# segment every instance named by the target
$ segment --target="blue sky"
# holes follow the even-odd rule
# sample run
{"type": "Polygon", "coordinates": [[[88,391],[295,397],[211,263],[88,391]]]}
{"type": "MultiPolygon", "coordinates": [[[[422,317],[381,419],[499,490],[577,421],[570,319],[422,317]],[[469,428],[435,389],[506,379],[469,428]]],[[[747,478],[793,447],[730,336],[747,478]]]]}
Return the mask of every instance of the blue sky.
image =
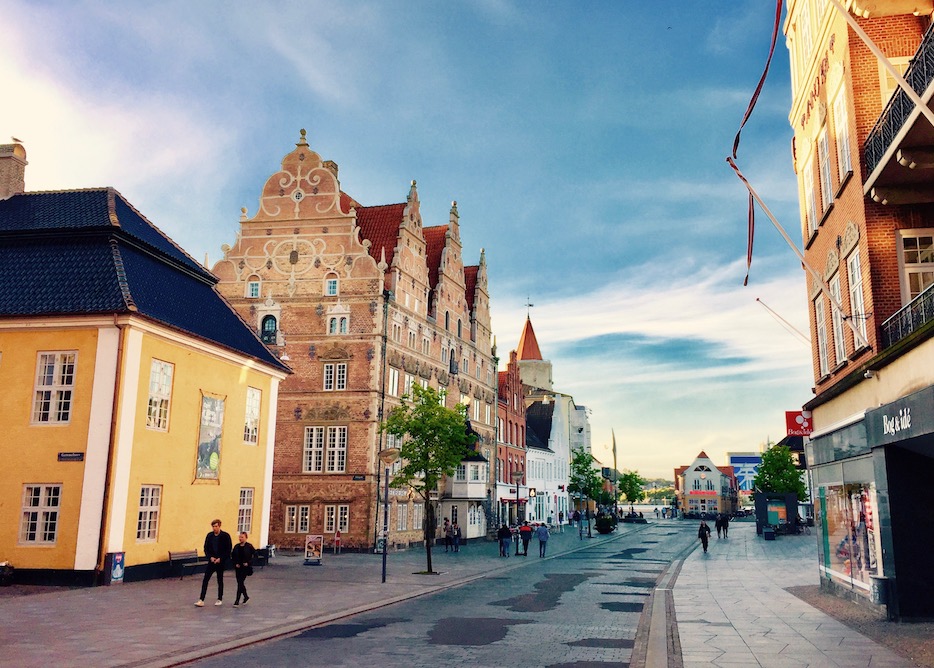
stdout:
{"type": "MultiPolygon", "coordinates": [[[[467,261],[487,250],[495,332],[502,358],[517,344],[530,299],[532,320],[544,356],[553,362],[555,386],[591,409],[595,454],[609,464],[610,429],[616,430],[619,467],[665,478],[703,449],[719,463],[727,452],[757,450],[763,441],[783,437],[784,410],[794,410],[811,397],[810,351],[756,302],[757,297],[799,329],[808,332],[803,271],[792,253],[760,213],[752,275],[745,289],[746,195],[724,160],[766,57],[774,12],[773,3],[551,2],[436,2],[116,3],[0,1],[5,37],[0,43],[0,135],[22,138],[28,151],[27,190],[114,186],[194,257],[214,261],[234,238],[242,205],[254,214],[262,185],[306,127],[312,148],[339,164],[342,188],[366,206],[404,201],[410,180],[417,180],[425,225],[445,224],[452,199],[457,200],[467,261]]],[[[781,35],[769,80],[740,146],[740,166],[795,240],[800,238],[795,178],[791,168],[788,58],[781,35]]]]}

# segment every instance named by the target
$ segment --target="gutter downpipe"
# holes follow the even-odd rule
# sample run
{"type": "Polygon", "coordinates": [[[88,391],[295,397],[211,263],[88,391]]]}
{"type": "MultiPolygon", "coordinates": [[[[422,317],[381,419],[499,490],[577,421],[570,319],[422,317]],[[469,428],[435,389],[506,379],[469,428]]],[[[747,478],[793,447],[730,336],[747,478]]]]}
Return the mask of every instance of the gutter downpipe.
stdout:
{"type": "Polygon", "coordinates": [[[121,387],[122,367],[126,326],[118,323],[118,315],[114,314],[114,326],[119,330],[112,408],[110,435],[105,473],[104,487],[102,495],[102,509],[99,535],[97,563],[95,580],[97,585],[102,584],[105,554],[105,534],[108,517],[107,511],[111,492],[112,469],[115,451],[119,401],[121,387]]]}

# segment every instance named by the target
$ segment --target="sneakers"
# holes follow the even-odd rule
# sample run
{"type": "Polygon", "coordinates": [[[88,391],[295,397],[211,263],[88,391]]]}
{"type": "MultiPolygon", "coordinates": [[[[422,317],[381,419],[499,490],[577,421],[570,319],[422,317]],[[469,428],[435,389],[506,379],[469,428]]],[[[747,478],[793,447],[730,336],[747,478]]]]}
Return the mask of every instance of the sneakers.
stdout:
{"type": "Polygon", "coordinates": [[[241,604],[242,605],[246,605],[250,599],[248,596],[244,598],[241,604]]]}
{"type": "Polygon", "coordinates": [[[240,603],[239,602],[235,602],[233,605],[234,608],[238,608],[240,607],[240,603]]]}
{"type": "Polygon", "coordinates": [[[223,603],[221,599],[218,599],[215,603],[214,605],[217,606],[221,606],[223,603]]]}
{"type": "Polygon", "coordinates": [[[203,600],[198,600],[194,605],[197,607],[204,607],[204,603],[203,600]]]}

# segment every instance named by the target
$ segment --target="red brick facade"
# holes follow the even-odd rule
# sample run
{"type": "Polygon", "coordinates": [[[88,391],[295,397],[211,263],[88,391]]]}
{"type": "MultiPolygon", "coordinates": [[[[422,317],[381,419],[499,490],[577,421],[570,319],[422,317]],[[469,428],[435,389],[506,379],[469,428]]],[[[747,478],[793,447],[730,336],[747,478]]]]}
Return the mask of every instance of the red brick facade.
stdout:
{"type": "MultiPolygon", "coordinates": [[[[213,267],[223,292],[248,323],[266,336],[270,345],[295,372],[280,387],[269,540],[282,547],[301,548],[306,534],[324,534],[327,546],[332,544],[340,528],[343,548],[368,550],[382,526],[381,507],[377,509],[377,487],[382,478],[379,449],[394,445],[379,429],[380,417],[399,404],[408,384],[420,382],[445,390],[449,407],[466,398],[473,428],[482,437],[477,447],[492,462],[496,387],[492,357],[486,265],[482,254],[478,265],[464,267],[456,203],[446,225],[423,228],[414,181],[404,203],[365,208],[342,191],[334,162],[324,161],[306,143],[303,130],[301,139],[264,186],[258,212],[250,219],[244,211],[235,245],[224,247],[224,258],[213,267]],[[452,374],[451,358],[457,362],[459,374],[452,374]]],[[[390,544],[419,542],[424,506],[406,490],[390,490],[390,544]]]]}

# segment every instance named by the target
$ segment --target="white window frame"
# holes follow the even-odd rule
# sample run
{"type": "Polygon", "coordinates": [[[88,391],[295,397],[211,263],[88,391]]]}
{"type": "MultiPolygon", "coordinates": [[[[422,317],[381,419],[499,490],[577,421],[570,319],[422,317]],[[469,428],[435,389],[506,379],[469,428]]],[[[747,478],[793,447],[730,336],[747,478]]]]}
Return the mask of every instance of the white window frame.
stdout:
{"type": "MultiPolygon", "coordinates": [[[[848,275],[850,316],[865,341],[867,338],[867,321],[862,283],[861,262],[858,247],[847,258],[846,262],[848,275]]],[[[854,336],[854,348],[860,347],[854,336]]]]}
{"type": "Polygon", "coordinates": [[[414,375],[408,374],[404,374],[404,388],[403,395],[411,397],[412,392],[412,388],[415,379],[414,375]]]}
{"type": "MultiPolygon", "coordinates": [[[[911,283],[912,276],[918,276],[923,284],[925,275],[931,276],[934,272],[934,252],[929,249],[926,255],[931,261],[907,262],[905,243],[908,239],[930,238],[934,246],[934,228],[919,228],[917,229],[907,229],[899,230],[897,234],[898,252],[898,260],[902,306],[906,305],[925,289],[934,282],[934,277],[918,292],[913,294],[911,283]]],[[[919,259],[925,258],[925,251],[919,250],[918,255],[919,259]]]]}
{"type": "MultiPolygon", "coordinates": [[[[889,101],[899,87],[897,82],[881,62],[878,64],[881,105],[883,109],[887,106],[889,101]]],[[[901,74],[903,78],[911,62],[912,56],[899,56],[888,58],[889,63],[901,74]]]]}
{"type": "Polygon", "coordinates": [[[417,502],[413,504],[412,523],[413,529],[421,529],[424,522],[424,504],[417,502]]]}
{"type": "Polygon", "coordinates": [[[347,362],[341,362],[339,363],[325,363],[323,366],[323,391],[341,391],[346,389],[347,373],[347,362]]]}
{"type": "Polygon", "coordinates": [[[393,367],[390,367],[388,373],[388,384],[387,391],[390,396],[399,396],[398,392],[399,384],[399,370],[393,367]]]}
{"type": "Polygon", "coordinates": [[[349,532],[349,505],[343,504],[337,504],[333,505],[324,505],[324,522],[323,533],[333,534],[339,531],[343,534],[349,532]]]}
{"type": "Polygon", "coordinates": [[[140,489],[136,542],[139,543],[154,542],[158,540],[159,519],[161,507],[162,485],[142,485],[140,489]]]}
{"type": "Polygon", "coordinates": [[[838,176],[841,183],[848,173],[853,172],[848,119],[847,97],[845,89],[841,89],[834,102],[833,107],[835,137],[838,165],[838,176]]]}
{"type": "Polygon", "coordinates": [[[348,426],[306,426],[303,441],[303,473],[344,473],[346,469],[348,426]]]}
{"type": "Polygon", "coordinates": [[[824,213],[829,209],[833,202],[833,194],[832,173],[830,161],[829,138],[826,126],[821,129],[818,138],[818,162],[821,194],[822,212],[824,213]]]}
{"type": "Polygon", "coordinates": [[[339,278],[333,275],[325,277],[323,292],[325,296],[331,297],[339,295],[339,278]]]}
{"type": "Polygon", "coordinates": [[[69,424],[73,405],[75,381],[77,370],[77,351],[39,351],[37,357],[31,424],[69,424]]]}
{"type": "Polygon", "coordinates": [[[164,432],[168,430],[174,374],[174,364],[154,358],[151,361],[146,427],[152,430],[164,432]]]}
{"type": "Polygon", "coordinates": [[[326,473],[342,473],[346,471],[347,441],[348,427],[344,426],[328,426],[328,432],[326,462],[326,473]]]}
{"type": "Polygon", "coordinates": [[[33,483],[24,485],[23,490],[19,536],[19,544],[28,545],[54,545],[57,539],[58,529],[59,510],[61,506],[62,484],[33,483]]]}
{"type": "Polygon", "coordinates": [[[244,532],[251,533],[252,527],[254,494],[254,488],[245,487],[240,489],[239,494],[239,499],[237,528],[238,534],[244,532]]]}
{"type": "MultiPolygon", "coordinates": [[[[832,332],[836,365],[846,361],[843,315],[831,300],[832,332]]],[[[829,283],[830,292],[833,299],[842,304],[840,280],[840,275],[838,271],[831,279],[829,283]]]]}
{"type": "Polygon", "coordinates": [[[248,280],[246,287],[246,294],[247,298],[251,298],[255,299],[261,297],[261,282],[258,280],[248,280]]]}
{"type": "Polygon", "coordinates": [[[460,482],[465,482],[467,479],[466,464],[462,463],[457,466],[455,473],[455,481],[460,482]]]}
{"type": "Polygon", "coordinates": [[[283,509],[285,510],[284,533],[297,533],[306,534],[309,532],[310,520],[310,506],[306,505],[288,505],[283,509]]]}
{"type": "Polygon", "coordinates": [[[814,307],[816,331],[816,337],[818,356],[819,377],[822,378],[829,374],[829,365],[827,339],[827,333],[825,313],[822,293],[814,301],[814,307]]]}
{"type": "Polygon", "coordinates": [[[397,518],[396,527],[397,531],[408,531],[408,507],[407,503],[398,503],[396,507],[396,520],[397,518]]]}
{"type": "Polygon", "coordinates": [[[260,389],[248,386],[246,394],[244,423],[243,436],[243,442],[254,445],[258,444],[258,438],[260,415],[262,399],[262,392],[260,389]]]}

